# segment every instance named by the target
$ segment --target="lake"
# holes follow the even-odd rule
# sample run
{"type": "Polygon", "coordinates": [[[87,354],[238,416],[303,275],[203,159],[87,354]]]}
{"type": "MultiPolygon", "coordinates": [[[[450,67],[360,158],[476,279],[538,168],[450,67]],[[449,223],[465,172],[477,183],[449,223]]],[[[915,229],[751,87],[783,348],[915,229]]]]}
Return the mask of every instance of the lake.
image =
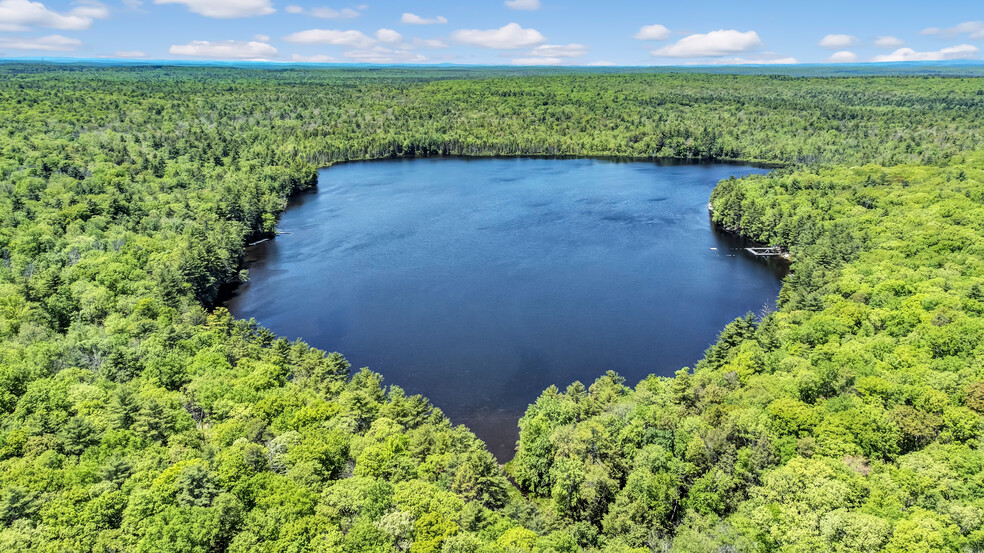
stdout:
{"type": "Polygon", "coordinates": [[[618,371],[632,386],[651,373],[669,376],[683,366],[692,366],[730,320],[775,302],[783,267],[743,252],[744,241],[713,228],[707,212],[708,197],[719,179],[768,171],[748,166],[588,159],[456,159],[401,160],[348,163],[320,171],[318,189],[293,198],[278,227],[283,235],[248,249],[249,282],[237,288],[225,304],[236,317],[251,318],[285,338],[299,338],[319,348],[343,353],[355,367],[368,366],[411,394],[423,394],[452,419],[475,430],[502,462],[511,458],[518,433],[516,425],[526,408],[550,384],[563,388],[576,379],[587,385],[608,370],[618,371]]]}

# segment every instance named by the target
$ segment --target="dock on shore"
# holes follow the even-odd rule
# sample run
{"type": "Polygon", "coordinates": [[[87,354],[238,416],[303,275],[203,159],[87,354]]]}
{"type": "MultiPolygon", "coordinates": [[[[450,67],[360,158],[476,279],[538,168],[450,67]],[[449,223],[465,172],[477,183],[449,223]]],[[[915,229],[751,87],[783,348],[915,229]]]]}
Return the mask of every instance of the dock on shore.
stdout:
{"type": "Polygon", "coordinates": [[[776,247],[749,247],[744,249],[756,256],[776,256],[787,257],[788,255],[782,248],[776,247]]]}

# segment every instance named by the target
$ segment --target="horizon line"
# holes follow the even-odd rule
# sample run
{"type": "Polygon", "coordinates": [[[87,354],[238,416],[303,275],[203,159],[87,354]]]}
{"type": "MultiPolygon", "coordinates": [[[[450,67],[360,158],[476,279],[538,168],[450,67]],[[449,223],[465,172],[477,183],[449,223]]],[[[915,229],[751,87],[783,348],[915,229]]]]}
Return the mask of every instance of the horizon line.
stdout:
{"type": "Polygon", "coordinates": [[[340,61],[326,62],[312,62],[285,60],[251,59],[240,60],[226,59],[159,59],[143,58],[31,56],[27,57],[0,57],[0,63],[22,62],[67,64],[74,63],[104,63],[170,65],[225,65],[232,64],[330,67],[380,67],[425,68],[457,67],[468,68],[510,68],[514,69],[533,68],[578,69],[615,69],[678,68],[682,69],[703,68],[756,68],[769,67],[784,68],[807,67],[851,67],[866,66],[893,67],[920,65],[941,65],[984,66],[984,60],[976,59],[966,60],[883,61],[879,62],[871,61],[845,63],[815,62],[782,63],[674,64],[623,65],[617,64],[554,65],[548,64],[486,64],[445,62],[437,63],[373,63],[340,61]]]}

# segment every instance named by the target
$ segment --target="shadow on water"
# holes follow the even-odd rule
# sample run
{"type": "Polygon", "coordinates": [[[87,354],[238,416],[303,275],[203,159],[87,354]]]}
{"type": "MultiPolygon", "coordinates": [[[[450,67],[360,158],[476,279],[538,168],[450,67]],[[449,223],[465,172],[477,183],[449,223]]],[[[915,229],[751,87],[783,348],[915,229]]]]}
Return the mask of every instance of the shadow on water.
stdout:
{"type": "Polygon", "coordinates": [[[252,318],[281,336],[300,338],[321,349],[343,352],[356,367],[368,366],[384,375],[387,383],[427,397],[456,423],[467,424],[503,462],[512,457],[519,417],[546,387],[581,380],[586,386],[608,370],[616,370],[633,386],[650,373],[665,376],[694,363],[728,321],[775,301],[787,264],[744,252],[751,243],[710,224],[705,206],[715,183],[730,176],[768,172],[765,168],[735,165],[588,159],[498,158],[446,158],[348,163],[321,171],[319,189],[295,196],[277,228],[285,234],[247,249],[250,281],[228,292],[224,303],[236,317],[252,318]]]}

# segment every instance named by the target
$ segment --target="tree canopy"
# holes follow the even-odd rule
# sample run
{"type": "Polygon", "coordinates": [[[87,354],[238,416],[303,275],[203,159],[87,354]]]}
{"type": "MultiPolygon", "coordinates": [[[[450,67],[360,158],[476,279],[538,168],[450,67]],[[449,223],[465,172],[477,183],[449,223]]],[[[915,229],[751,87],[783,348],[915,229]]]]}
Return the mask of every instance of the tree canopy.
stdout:
{"type": "Polygon", "coordinates": [[[7,551],[631,551],[635,550],[844,551],[974,550],[984,547],[984,462],[979,443],[984,413],[984,153],[980,153],[984,93],[978,79],[931,77],[794,78],[768,75],[427,73],[404,70],[266,70],[202,67],[100,67],[0,64],[0,446],[0,549],[7,551]],[[242,260],[247,243],[271,235],[291,193],[316,185],[317,168],[346,160],[442,155],[522,155],[668,157],[765,162],[780,167],[771,174],[721,182],[711,198],[714,220],[729,229],[790,251],[794,261],[775,312],[742,317],[727,326],[703,358],[671,379],[653,376],[632,387],[612,371],[591,384],[547,389],[523,417],[517,455],[504,469],[467,428],[453,425],[425,399],[384,384],[380,374],[351,368],[342,356],[291,342],[215,307],[222,286],[248,277],[242,260]]]}

